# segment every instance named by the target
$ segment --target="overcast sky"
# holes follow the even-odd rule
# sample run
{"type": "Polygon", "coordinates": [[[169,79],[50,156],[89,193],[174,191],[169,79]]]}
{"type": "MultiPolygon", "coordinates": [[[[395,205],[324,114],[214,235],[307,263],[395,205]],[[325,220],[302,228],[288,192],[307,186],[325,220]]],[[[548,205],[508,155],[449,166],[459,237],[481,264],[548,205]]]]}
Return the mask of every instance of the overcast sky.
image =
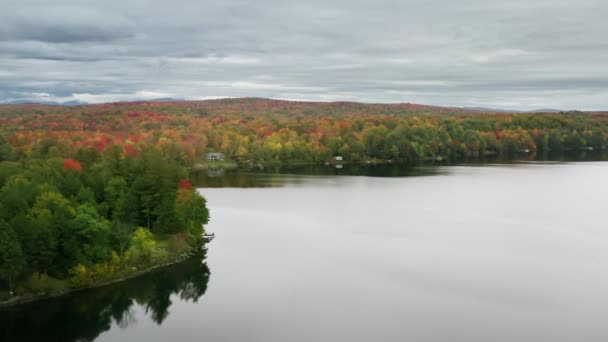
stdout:
{"type": "Polygon", "coordinates": [[[20,100],[101,102],[168,97],[184,99],[202,99],[224,97],[261,97],[319,101],[406,102],[451,106],[478,106],[511,109],[555,108],[564,109],[608,109],[608,0],[602,0],[308,0],[304,1],[272,0],[182,0],[160,1],[126,0],[55,0],[51,1],[7,0],[0,11],[0,102],[20,100]]]}

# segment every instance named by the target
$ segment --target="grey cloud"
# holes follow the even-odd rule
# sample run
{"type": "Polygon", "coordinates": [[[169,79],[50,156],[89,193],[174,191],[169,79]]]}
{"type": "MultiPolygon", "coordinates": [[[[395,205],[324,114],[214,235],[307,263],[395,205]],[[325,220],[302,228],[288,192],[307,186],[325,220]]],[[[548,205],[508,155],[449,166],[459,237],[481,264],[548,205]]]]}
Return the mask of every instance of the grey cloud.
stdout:
{"type": "Polygon", "coordinates": [[[456,106],[478,105],[517,109],[531,109],[537,106],[588,109],[606,109],[608,101],[608,46],[606,42],[608,3],[600,0],[525,0],[500,1],[488,0],[391,0],[373,1],[351,0],[312,0],[304,2],[269,0],[252,1],[238,0],[211,1],[177,0],[170,2],[136,0],[122,1],[57,0],[52,3],[24,0],[0,13],[0,102],[18,98],[59,97],[99,101],[160,94],[187,99],[233,96],[254,96],[310,100],[348,100],[372,102],[412,102],[456,106]]]}
{"type": "Polygon", "coordinates": [[[0,41],[34,41],[52,43],[62,43],[105,42],[132,37],[134,35],[132,23],[125,17],[118,13],[113,13],[91,7],[84,7],[54,2],[50,3],[31,3],[26,0],[19,6],[10,7],[4,12],[4,17],[0,26],[0,41]]]}
{"type": "Polygon", "coordinates": [[[97,27],[77,26],[63,27],[59,25],[56,26],[52,25],[47,26],[33,25],[18,25],[12,34],[4,34],[6,40],[30,40],[53,43],[68,43],[91,42],[105,42],[123,38],[127,38],[131,35],[127,32],[107,30],[97,27]]]}

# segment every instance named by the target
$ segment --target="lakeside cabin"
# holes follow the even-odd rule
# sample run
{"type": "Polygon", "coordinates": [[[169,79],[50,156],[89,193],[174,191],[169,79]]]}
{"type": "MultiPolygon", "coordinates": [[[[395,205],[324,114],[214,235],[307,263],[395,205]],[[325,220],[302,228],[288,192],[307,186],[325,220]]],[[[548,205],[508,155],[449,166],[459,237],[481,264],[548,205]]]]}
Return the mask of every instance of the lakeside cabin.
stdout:
{"type": "Polygon", "coordinates": [[[335,156],[334,159],[336,161],[343,161],[343,157],[341,156],[335,156]]]}
{"type": "Polygon", "coordinates": [[[226,156],[222,153],[216,152],[210,152],[212,153],[207,153],[205,156],[205,160],[208,161],[224,161],[225,157],[226,156]]]}

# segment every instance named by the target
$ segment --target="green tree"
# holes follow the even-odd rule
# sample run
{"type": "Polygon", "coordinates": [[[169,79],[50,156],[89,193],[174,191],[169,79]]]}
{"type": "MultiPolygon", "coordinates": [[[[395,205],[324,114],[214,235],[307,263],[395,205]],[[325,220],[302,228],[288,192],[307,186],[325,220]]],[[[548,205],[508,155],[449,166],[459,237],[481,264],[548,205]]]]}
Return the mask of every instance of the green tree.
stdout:
{"type": "Polygon", "coordinates": [[[0,221],[0,278],[7,282],[9,291],[12,295],[14,281],[22,272],[26,264],[26,261],[19,242],[12,228],[4,221],[0,221]]]}
{"type": "Polygon", "coordinates": [[[83,261],[98,263],[109,260],[111,256],[110,233],[110,225],[109,221],[99,215],[94,205],[90,203],[86,203],[79,206],[76,210],[76,214],[73,225],[73,232],[77,235],[83,255],[83,261]]]}
{"type": "MultiPolygon", "coordinates": [[[[74,222],[76,211],[69,200],[60,193],[51,191],[41,193],[38,197],[30,213],[38,226],[43,227],[45,231],[52,235],[57,243],[56,256],[55,260],[50,265],[49,270],[55,275],[61,275],[75,264],[83,262],[82,247],[74,222]]],[[[48,263],[48,261],[43,262],[48,263]]]]}
{"type": "Polygon", "coordinates": [[[111,236],[114,243],[122,258],[132,238],[135,227],[129,224],[119,221],[113,221],[111,228],[111,236]]]}
{"type": "Polygon", "coordinates": [[[131,257],[138,261],[142,261],[149,264],[152,260],[153,251],[155,247],[156,243],[153,238],[152,233],[144,227],[138,227],[135,231],[131,240],[131,246],[129,250],[131,257]]]}

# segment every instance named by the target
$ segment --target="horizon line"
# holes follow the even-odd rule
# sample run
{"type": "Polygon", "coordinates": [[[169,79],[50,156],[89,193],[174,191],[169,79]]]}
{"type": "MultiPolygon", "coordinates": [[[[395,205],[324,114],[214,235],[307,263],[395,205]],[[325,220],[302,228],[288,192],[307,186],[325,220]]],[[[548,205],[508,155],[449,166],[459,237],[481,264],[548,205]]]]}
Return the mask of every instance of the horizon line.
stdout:
{"type": "Polygon", "coordinates": [[[480,111],[526,113],[543,112],[548,113],[571,112],[607,112],[608,110],[591,109],[593,110],[577,109],[541,108],[532,109],[528,110],[524,109],[511,109],[481,106],[463,106],[443,105],[427,104],[411,102],[375,102],[344,100],[323,101],[321,100],[308,100],[284,98],[275,98],[243,96],[239,97],[218,96],[198,99],[183,99],[170,97],[164,98],[164,97],[148,99],[136,99],[120,101],[90,102],[76,100],[62,101],[41,101],[19,100],[13,100],[5,102],[0,102],[0,106],[21,105],[60,106],[72,107],[83,106],[89,106],[115,104],[150,103],[162,103],[207,102],[227,100],[257,100],[299,103],[322,104],[338,104],[342,103],[368,105],[387,105],[391,106],[406,105],[452,109],[480,111]]]}

